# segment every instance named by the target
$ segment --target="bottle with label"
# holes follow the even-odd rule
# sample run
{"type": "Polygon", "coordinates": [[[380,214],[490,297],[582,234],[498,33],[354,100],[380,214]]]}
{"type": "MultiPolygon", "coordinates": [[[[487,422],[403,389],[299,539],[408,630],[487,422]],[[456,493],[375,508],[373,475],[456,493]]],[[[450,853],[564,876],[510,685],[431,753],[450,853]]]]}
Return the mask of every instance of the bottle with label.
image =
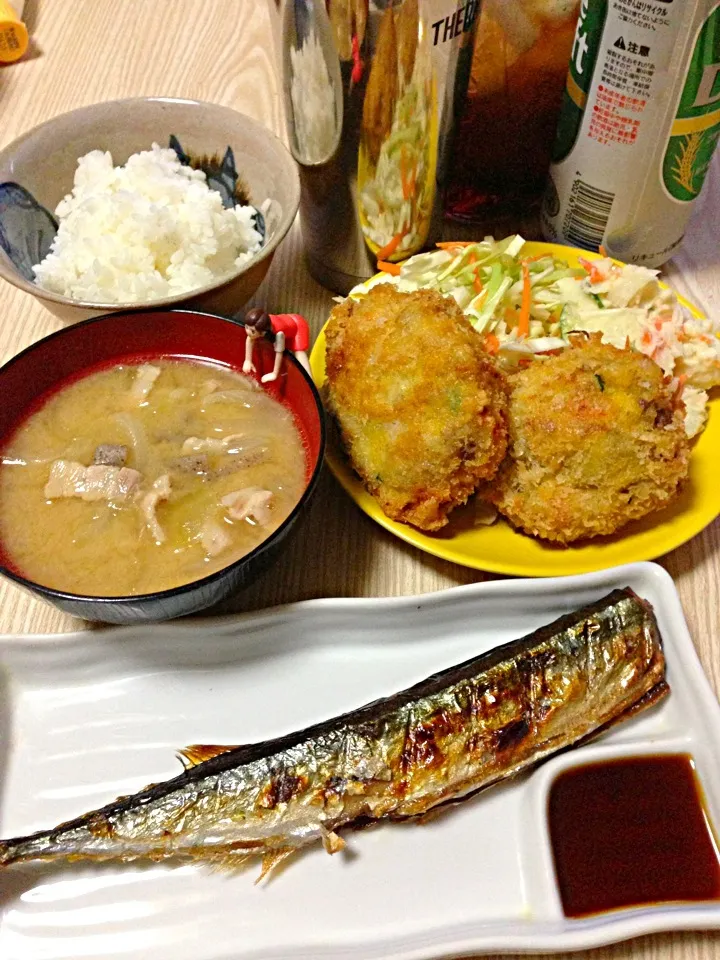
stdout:
{"type": "Polygon", "coordinates": [[[25,54],[29,42],[27,29],[21,18],[23,13],[24,0],[13,0],[12,6],[8,0],[0,0],[0,63],[11,63],[19,59],[25,54]]]}
{"type": "Polygon", "coordinates": [[[681,244],[693,201],[698,197],[720,134],[720,5],[717,0],[582,0],[542,211],[543,231],[546,239],[594,250],[602,245],[609,256],[651,267],[665,263],[681,244]]]}
{"type": "Polygon", "coordinates": [[[284,0],[281,18],[281,68],[290,148],[299,166],[301,185],[300,217],[308,267],[316,280],[343,295],[376,272],[378,261],[396,263],[430,245],[442,226],[442,203],[456,118],[467,87],[480,0],[284,0]]]}

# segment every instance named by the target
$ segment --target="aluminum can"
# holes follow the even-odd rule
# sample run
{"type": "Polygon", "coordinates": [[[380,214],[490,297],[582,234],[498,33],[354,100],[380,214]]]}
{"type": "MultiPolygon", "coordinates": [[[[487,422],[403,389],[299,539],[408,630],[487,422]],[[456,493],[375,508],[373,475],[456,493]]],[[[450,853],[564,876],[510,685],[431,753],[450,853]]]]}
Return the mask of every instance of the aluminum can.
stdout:
{"type": "Polygon", "coordinates": [[[594,250],[602,245],[610,256],[651,267],[662,265],[680,246],[694,200],[699,194],[720,134],[720,4],[715,0],[582,0],[542,212],[544,238],[594,250]]]}
{"type": "Polygon", "coordinates": [[[442,214],[442,196],[453,131],[469,78],[473,37],[481,0],[284,0],[281,15],[281,70],[289,145],[301,171],[301,221],[305,252],[311,274],[322,284],[343,294],[375,272],[377,260],[397,262],[421,250],[437,234],[442,214]]]}

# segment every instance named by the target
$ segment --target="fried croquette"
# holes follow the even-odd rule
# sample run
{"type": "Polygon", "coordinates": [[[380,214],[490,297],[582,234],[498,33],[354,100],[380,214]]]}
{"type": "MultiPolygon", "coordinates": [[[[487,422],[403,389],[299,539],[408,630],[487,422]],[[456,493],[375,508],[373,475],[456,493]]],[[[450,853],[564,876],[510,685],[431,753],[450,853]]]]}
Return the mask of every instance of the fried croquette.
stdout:
{"type": "Polygon", "coordinates": [[[434,291],[398,292],[392,285],[379,284],[361,300],[347,299],[333,310],[326,331],[327,400],[330,412],[335,416],[352,465],[388,517],[428,531],[438,530],[448,522],[448,513],[473,495],[479,483],[493,477],[507,450],[507,380],[483,348],[479,337],[457,305],[434,291]]]}
{"type": "Polygon", "coordinates": [[[573,345],[559,354],[533,364],[512,377],[510,409],[510,447],[496,478],[480,493],[514,524],[529,534],[564,544],[617,531],[630,522],[662,508],[671,502],[688,476],[690,448],[683,424],[684,406],[653,359],[631,349],[620,349],[600,342],[600,334],[589,339],[573,338],[573,345]]]}

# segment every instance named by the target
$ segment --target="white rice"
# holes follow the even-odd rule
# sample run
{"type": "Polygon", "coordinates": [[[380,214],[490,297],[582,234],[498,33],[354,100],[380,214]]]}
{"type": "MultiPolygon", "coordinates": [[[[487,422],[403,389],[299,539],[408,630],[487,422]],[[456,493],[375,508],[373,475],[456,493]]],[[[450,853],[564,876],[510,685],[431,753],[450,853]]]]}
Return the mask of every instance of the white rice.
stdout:
{"type": "Polygon", "coordinates": [[[181,164],[174,151],[153,144],[151,149],[132,155],[124,166],[114,167],[110,152],[93,151],[79,159],[72,191],[60,203],[55,211],[60,225],[50,251],[41,263],[33,267],[38,285],[66,297],[98,303],[137,303],[186,293],[212,283],[234,271],[259,251],[263,238],[254,226],[255,209],[251,206],[223,207],[221,195],[207,185],[205,173],[181,164]]]}

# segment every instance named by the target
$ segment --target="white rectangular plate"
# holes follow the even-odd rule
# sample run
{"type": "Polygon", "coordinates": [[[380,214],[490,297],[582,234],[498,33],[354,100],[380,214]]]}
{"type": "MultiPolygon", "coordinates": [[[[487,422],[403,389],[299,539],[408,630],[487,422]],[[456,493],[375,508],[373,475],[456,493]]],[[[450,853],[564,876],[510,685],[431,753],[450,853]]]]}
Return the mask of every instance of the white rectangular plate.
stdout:
{"type": "Polygon", "coordinates": [[[348,960],[407,960],[494,951],[552,951],[594,946],[653,931],[720,927],[720,904],[659,906],[615,912],[573,922],[564,917],[556,891],[545,817],[547,791],[554,775],[571,764],[632,753],[687,751],[695,757],[713,823],[720,825],[720,710],[696,657],[674,585],[662,568],[645,562],[579,577],[491,582],[418,597],[380,600],[318,600],[239,617],[48,637],[0,637],[0,837],[23,834],[55,824],[179,772],[175,750],[189,743],[240,743],[269,738],[346,711],[537,628],[619,587],[629,586],[654,605],[665,644],[672,695],[659,706],[591,744],[552,759],[532,773],[479,795],[428,824],[384,825],[347,835],[348,851],[330,858],[319,847],[290,860],[265,885],[253,886],[257,865],[232,875],[195,865],[29,865],[0,872],[0,956],[5,960],[122,960],[151,956],[156,960],[307,960],[342,956],[348,960]]]}

